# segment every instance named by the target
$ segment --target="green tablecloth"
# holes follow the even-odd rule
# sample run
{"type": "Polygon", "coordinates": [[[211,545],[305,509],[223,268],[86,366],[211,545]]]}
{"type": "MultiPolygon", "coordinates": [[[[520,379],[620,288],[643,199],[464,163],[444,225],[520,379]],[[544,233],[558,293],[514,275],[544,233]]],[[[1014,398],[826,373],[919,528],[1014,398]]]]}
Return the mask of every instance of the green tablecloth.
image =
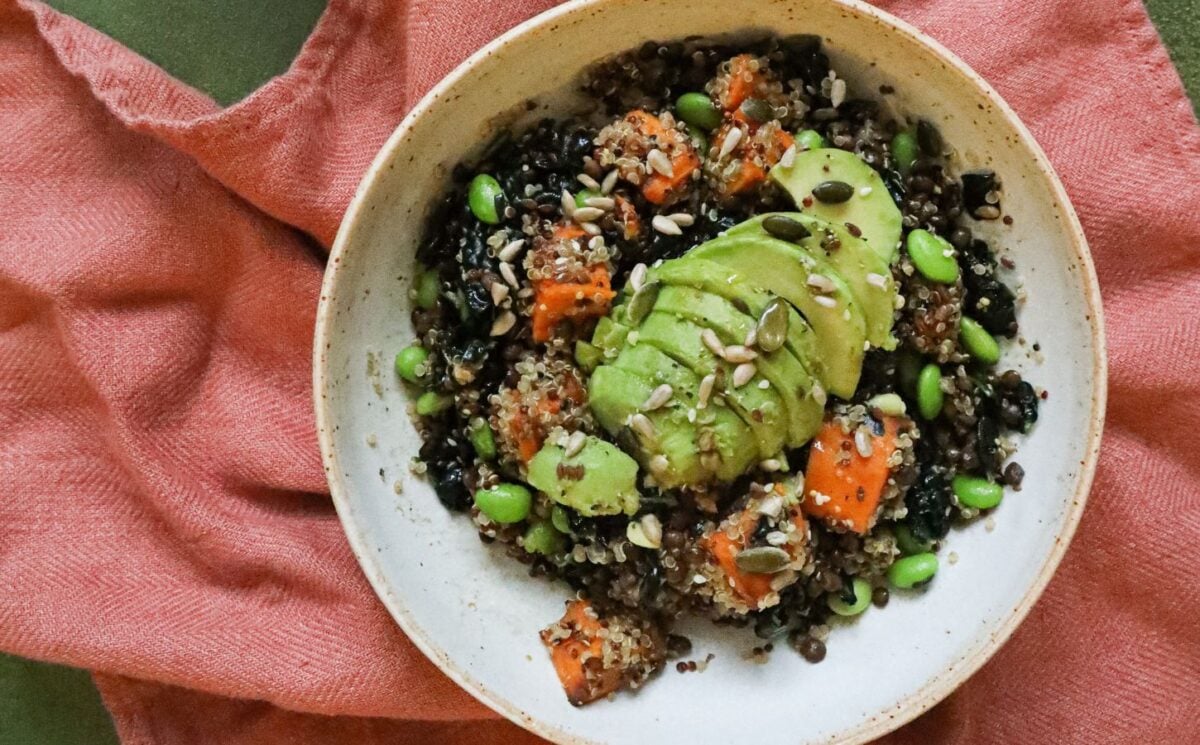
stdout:
{"type": "MultiPolygon", "coordinates": [[[[48,0],[49,4],[88,23],[137,50],[179,78],[208,93],[222,103],[233,103],[287,68],[325,6],[326,0],[57,0],[48,0]]],[[[117,741],[109,719],[86,672],[0,656],[0,745],[114,745],[117,741]]],[[[1195,104],[1200,101],[1200,0],[1146,0],[1147,7],[1159,28],[1195,104]]]]}

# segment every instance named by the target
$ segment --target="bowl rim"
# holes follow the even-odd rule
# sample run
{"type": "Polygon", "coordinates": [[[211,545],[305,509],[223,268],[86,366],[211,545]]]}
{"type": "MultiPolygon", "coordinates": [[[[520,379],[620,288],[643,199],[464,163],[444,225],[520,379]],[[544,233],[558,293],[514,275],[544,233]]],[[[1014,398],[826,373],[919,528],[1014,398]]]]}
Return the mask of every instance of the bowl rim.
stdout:
{"type": "MultiPolygon", "coordinates": [[[[1029,148],[1054,198],[1054,207],[1063,215],[1071,239],[1069,249],[1078,263],[1091,318],[1093,402],[1084,458],[1062,531],[1021,599],[980,645],[936,674],[929,684],[900,700],[892,711],[875,714],[830,740],[860,744],[892,732],[935,706],[981,668],[1005,644],[1036,603],[1058,567],[1079,525],[1094,479],[1106,413],[1107,389],[1107,356],[1102,303],[1096,271],[1081,224],[1060,179],[1039,144],[1017,114],[986,80],[935,39],[895,16],[859,0],[823,0],[857,16],[871,18],[933,52],[967,83],[982,92],[1015,129],[1024,145],[1029,148]]],[[[387,585],[364,536],[352,519],[348,486],[344,481],[335,448],[328,399],[324,394],[329,380],[326,355],[333,326],[332,315],[341,258],[363,213],[367,195],[416,120],[444,98],[444,94],[481,62],[518,38],[565,17],[623,0],[577,0],[553,7],[517,25],[474,52],[422,96],[387,139],[364,174],[340,224],[323,277],[315,325],[313,353],[313,394],[318,440],[331,496],[350,547],[377,596],[413,644],[444,674],[481,703],[517,725],[545,739],[566,745],[589,745],[595,741],[563,731],[524,712],[500,694],[486,688],[453,660],[426,635],[387,585]]]]}

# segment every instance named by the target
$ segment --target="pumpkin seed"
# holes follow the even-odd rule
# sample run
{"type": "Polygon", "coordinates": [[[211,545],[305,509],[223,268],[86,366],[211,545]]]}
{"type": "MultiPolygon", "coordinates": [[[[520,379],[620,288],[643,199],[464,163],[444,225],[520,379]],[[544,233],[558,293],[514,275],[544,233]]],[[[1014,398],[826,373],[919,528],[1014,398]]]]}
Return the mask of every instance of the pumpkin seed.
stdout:
{"type": "Polygon", "coordinates": [[[773,215],[764,219],[762,225],[763,229],[774,237],[791,242],[797,242],[811,235],[810,231],[800,222],[792,218],[782,215],[773,215]]]}
{"type": "Polygon", "coordinates": [[[832,180],[822,182],[812,189],[812,193],[819,201],[830,204],[844,203],[852,197],[854,193],[854,189],[850,184],[840,181],[832,180]]]}
{"type": "Polygon", "coordinates": [[[776,547],[769,546],[749,548],[739,552],[735,558],[735,563],[740,571],[758,574],[773,574],[786,569],[791,560],[790,555],[782,549],[776,547]]]}
{"type": "Polygon", "coordinates": [[[759,123],[765,123],[775,118],[775,113],[773,108],[767,101],[757,98],[747,98],[741,105],[741,111],[750,119],[759,123]]]}
{"type": "Polygon", "coordinates": [[[643,284],[634,294],[629,303],[627,313],[628,319],[632,325],[639,325],[652,310],[656,302],[662,285],[656,279],[643,284]]]}
{"type": "Polygon", "coordinates": [[[787,336],[789,321],[788,309],[785,301],[777,297],[768,302],[759,319],[756,329],[756,345],[764,351],[769,352],[777,350],[783,346],[787,336]]]}

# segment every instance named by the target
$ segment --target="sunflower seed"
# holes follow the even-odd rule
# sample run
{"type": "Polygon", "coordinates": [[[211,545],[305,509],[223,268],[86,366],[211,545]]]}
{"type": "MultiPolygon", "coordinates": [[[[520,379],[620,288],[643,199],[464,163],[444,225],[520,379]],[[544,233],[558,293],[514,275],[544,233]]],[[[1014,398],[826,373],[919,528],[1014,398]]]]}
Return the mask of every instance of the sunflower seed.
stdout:
{"type": "Polygon", "coordinates": [[[787,148],[781,156],[778,162],[778,165],[783,168],[791,168],[794,163],[797,151],[794,144],[787,148]]]}
{"type": "Polygon", "coordinates": [[[734,363],[743,363],[750,362],[758,357],[758,354],[752,350],[740,345],[732,345],[724,348],[724,358],[728,361],[734,363]]]}
{"type": "Polygon", "coordinates": [[[749,382],[757,374],[757,369],[753,362],[747,362],[738,365],[735,369],[732,378],[733,384],[735,388],[739,388],[749,382]]]}
{"type": "Polygon", "coordinates": [[[786,303],[780,298],[776,297],[769,301],[759,318],[756,330],[756,342],[760,349],[769,352],[777,350],[782,347],[786,340],[789,323],[788,309],[786,303]]]}
{"type": "Polygon", "coordinates": [[[568,190],[564,188],[561,195],[561,205],[563,214],[569,218],[574,214],[576,207],[575,198],[568,190]]]}
{"type": "Polygon", "coordinates": [[[743,345],[744,346],[749,348],[755,346],[757,339],[757,327],[751,327],[744,338],[743,345]]]}
{"type": "Polygon", "coordinates": [[[653,149],[647,155],[647,164],[655,171],[669,178],[674,177],[674,170],[673,165],[670,159],[665,153],[658,149],[653,149]]]}
{"type": "Polygon", "coordinates": [[[767,516],[774,518],[780,515],[784,504],[782,497],[776,494],[772,494],[762,500],[757,509],[758,513],[767,516]]]}
{"type": "Polygon", "coordinates": [[[639,435],[646,440],[653,441],[657,433],[653,424],[648,417],[640,413],[634,413],[629,420],[629,426],[639,435]]]}
{"type": "Polygon", "coordinates": [[[870,272],[872,273],[867,273],[866,278],[867,283],[880,289],[886,289],[887,278],[881,274],[870,272]]]}
{"type": "Polygon", "coordinates": [[[602,232],[600,226],[593,222],[587,222],[580,225],[581,229],[590,236],[600,236],[602,232]]]}
{"type": "Polygon", "coordinates": [[[770,531],[765,537],[767,543],[772,546],[780,546],[784,545],[788,542],[788,538],[785,533],[778,531],[770,531]]]}
{"type": "Polygon", "coordinates": [[[666,473],[670,466],[669,460],[663,454],[658,454],[650,458],[647,466],[653,475],[660,476],[666,473]]]}
{"type": "Polygon", "coordinates": [[[510,292],[509,285],[500,282],[493,281],[489,288],[490,294],[494,305],[499,306],[508,296],[510,292]]]}
{"type": "Polygon", "coordinates": [[[670,235],[681,235],[682,231],[679,225],[667,217],[662,215],[655,215],[652,220],[652,227],[657,231],[663,234],[670,235]]]}
{"type": "Polygon", "coordinates": [[[672,213],[666,217],[680,227],[688,227],[694,225],[695,219],[693,215],[686,213],[672,213]]]}
{"type": "Polygon", "coordinates": [[[759,463],[759,468],[764,471],[769,472],[776,472],[782,469],[782,464],[780,460],[772,458],[764,460],[759,463]]]}
{"type": "Polygon", "coordinates": [[[744,549],[735,556],[735,562],[739,570],[750,573],[759,574],[771,574],[779,572],[785,569],[791,561],[790,555],[780,548],[768,546],[744,549]]]}
{"type": "Polygon", "coordinates": [[[845,101],[847,91],[847,86],[845,81],[841,79],[836,79],[832,81],[830,98],[832,107],[837,108],[845,101]]]}
{"type": "Polygon", "coordinates": [[[583,223],[593,221],[605,215],[604,210],[594,207],[577,207],[571,216],[576,222],[583,223]]]}
{"type": "Polygon", "coordinates": [[[705,347],[717,357],[724,358],[726,351],[716,334],[712,329],[704,328],[701,333],[701,340],[705,347]]]}
{"type": "Polygon", "coordinates": [[[597,181],[586,173],[581,173],[576,177],[579,182],[588,189],[595,191],[599,191],[601,187],[597,181]]]}
{"type": "Polygon", "coordinates": [[[587,435],[582,431],[575,431],[568,438],[564,448],[564,457],[569,458],[573,457],[581,451],[586,443],[587,435]]]}
{"type": "Polygon", "coordinates": [[[815,402],[822,406],[826,405],[827,399],[827,393],[823,387],[819,383],[815,382],[814,383],[811,390],[811,394],[815,402]]]}
{"type": "Polygon", "coordinates": [[[644,283],[648,269],[645,263],[638,263],[632,269],[629,276],[629,283],[635,293],[641,289],[644,283]]]}
{"type": "Polygon", "coordinates": [[[821,306],[828,308],[837,308],[837,300],[826,295],[815,295],[814,300],[821,306]]]}
{"type": "Polygon", "coordinates": [[[500,274],[507,283],[514,288],[519,288],[519,283],[515,274],[512,264],[505,262],[501,262],[499,266],[500,274]]]}
{"type": "Polygon", "coordinates": [[[652,411],[661,408],[669,402],[673,395],[673,388],[668,384],[663,383],[653,390],[641,407],[642,411],[652,411]]]}
{"type": "Polygon", "coordinates": [[[739,128],[732,128],[723,140],[717,159],[721,160],[728,156],[737,146],[743,138],[743,131],[739,128]]]}
{"type": "Polygon", "coordinates": [[[655,550],[661,547],[661,534],[658,541],[654,541],[647,535],[642,522],[637,520],[628,522],[626,532],[626,537],[631,543],[638,547],[655,550]]]}
{"type": "Polygon", "coordinates": [[[521,252],[525,245],[525,239],[519,239],[511,242],[504,246],[497,254],[498,259],[505,262],[512,262],[521,252]]]}
{"type": "Polygon", "coordinates": [[[614,169],[607,174],[601,183],[600,189],[601,193],[605,195],[610,194],[615,187],[617,183],[619,176],[618,170],[614,169]]]}
{"type": "Polygon", "coordinates": [[[500,336],[505,334],[512,329],[516,322],[516,317],[514,313],[510,311],[504,311],[501,315],[494,320],[490,332],[490,336],[500,336]]]}
{"type": "Polygon", "coordinates": [[[859,455],[864,458],[869,458],[873,453],[873,447],[869,436],[865,430],[860,427],[855,431],[854,440],[856,449],[859,455]]]}
{"type": "Polygon", "coordinates": [[[628,303],[627,316],[631,324],[640,325],[641,321],[650,313],[654,306],[661,288],[660,282],[655,281],[645,282],[636,292],[628,303]]]}
{"type": "Polygon", "coordinates": [[[892,416],[902,416],[906,414],[906,405],[902,398],[898,395],[893,393],[886,393],[884,394],[879,394],[869,399],[866,403],[868,407],[882,414],[892,416]]]}
{"type": "Polygon", "coordinates": [[[607,211],[613,209],[616,201],[609,197],[597,196],[599,197],[590,197],[585,200],[585,205],[589,207],[595,208],[607,211]]]}
{"type": "Polygon", "coordinates": [[[700,382],[698,392],[697,408],[702,409],[706,408],[714,388],[716,379],[714,374],[707,374],[700,382]]]}
{"type": "Polygon", "coordinates": [[[831,293],[835,291],[836,287],[832,281],[827,277],[821,274],[813,273],[808,276],[807,281],[807,285],[812,288],[823,294],[831,293]]]}
{"type": "Polygon", "coordinates": [[[656,547],[661,546],[662,536],[663,531],[661,522],[657,516],[653,514],[646,514],[640,520],[642,530],[646,538],[656,547]]]}

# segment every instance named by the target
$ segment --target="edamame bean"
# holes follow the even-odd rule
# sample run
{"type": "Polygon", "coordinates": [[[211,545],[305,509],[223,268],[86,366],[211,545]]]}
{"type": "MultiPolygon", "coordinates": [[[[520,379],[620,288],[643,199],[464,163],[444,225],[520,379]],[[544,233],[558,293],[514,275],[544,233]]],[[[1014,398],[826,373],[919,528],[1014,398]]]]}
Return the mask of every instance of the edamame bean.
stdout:
{"type": "Polygon", "coordinates": [[[702,159],[707,159],[710,145],[708,136],[702,129],[691,124],[686,124],[689,136],[693,141],[694,146],[698,155],[702,159]]]}
{"type": "Polygon", "coordinates": [[[902,554],[907,556],[929,552],[933,546],[933,541],[924,542],[918,539],[912,532],[910,528],[907,524],[901,523],[895,526],[894,530],[897,546],[900,550],[902,554]]]}
{"type": "Polygon", "coordinates": [[[944,239],[924,229],[915,229],[908,234],[905,245],[910,258],[914,266],[923,276],[932,281],[947,284],[955,283],[959,275],[959,267],[955,257],[955,251],[952,245],[944,239]]]}
{"type": "Polygon", "coordinates": [[[410,383],[421,384],[427,380],[430,370],[430,366],[428,362],[429,352],[419,344],[413,344],[399,352],[395,359],[395,367],[399,376],[410,383]]]}
{"type": "Polygon", "coordinates": [[[436,306],[440,290],[440,280],[437,272],[430,270],[425,270],[418,276],[414,285],[414,299],[419,308],[427,310],[436,306]]]}
{"type": "Polygon", "coordinates": [[[952,489],[961,504],[976,509],[989,509],[997,506],[1003,498],[1003,489],[1002,485],[977,477],[965,475],[957,475],[952,482],[952,489]]]}
{"type": "Polygon", "coordinates": [[[497,453],[495,439],[489,423],[484,419],[480,417],[472,420],[469,424],[469,439],[478,457],[485,461],[494,459],[497,453]]]}
{"type": "Polygon", "coordinates": [[[825,147],[826,143],[823,137],[817,131],[810,129],[799,131],[795,136],[795,144],[798,150],[812,150],[825,147]]]}
{"type": "Polygon", "coordinates": [[[492,521],[503,524],[511,524],[523,521],[529,514],[532,503],[532,496],[529,490],[518,484],[502,483],[490,488],[476,491],[474,497],[475,505],[492,521]]]}
{"type": "Polygon", "coordinates": [[[908,589],[928,581],[935,575],[938,569],[938,560],[935,554],[926,552],[904,557],[895,561],[888,570],[888,580],[895,588],[908,589]]]}
{"type": "Polygon", "coordinates": [[[471,181],[468,188],[468,200],[469,206],[474,216],[482,222],[489,224],[496,224],[500,222],[500,215],[497,208],[497,199],[503,196],[503,191],[498,181],[489,174],[478,174],[471,181]]]}
{"type": "Polygon", "coordinates": [[[837,594],[828,595],[827,602],[830,609],[836,614],[842,616],[852,616],[860,614],[867,609],[871,602],[872,588],[868,582],[860,578],[855,578],[852,583],[855,599],[852,604],[848,604],[837,594]]]}
{"type": "Polygon", "coordinates": [[[918,151],[919,147],[915,135],[909,131],[905,130],[896,134],[891,141],[891,153],[898,169],[903,174],[907,174],[918,157],[918,151]]]}
{"type": "Polygon", "coordinates": [[[429,416],[437,414],[450,407],[453,403],[453,397],[437,393],[433,391],[427,391],[418,398],[415,406],[417,414],[423,416],[429,416]]]}
{"type": "Polygon", "coordinates": [[[523,537],[523,547],[527,552],[545,555],[550,555],[561,552],[565,543],[563,535],[556,530],[549,520],[541,520],[530,525],[523,537]]]}
{"type": "Polygon", "coordinates": [[[940,386],[941,378],[940,368],[935,364],[931,363],[922,368],[917,380],[916,396],[920,415],[927,420],[935,419],[940,413],[944,404],[944,394],[940,386]]]}
{"type": "Polygon", "coordinates": [[[960,322],[960,339],[969,354],[978,361],[990,365],[997,363],[1000,358],[1000,350],[998,342],[979,323],[972,319],[964,316],[960,322]]]}
{"type": "Polygon", "coordinates": [[[717,128],[721,123],[721,114],[709,96],[703,93],[692,92],[681,95],[677,100],[675,107],[678,116],[686,123],[707,131],[711,131],[717,128]]]}
{"type": "Polygon", "coordinates": [[[551,514],[551,522],[555,529],[564,534],[571,534],[569,518],[565,508],[559,505],[555,505],[552,509],[551,514]]]}

